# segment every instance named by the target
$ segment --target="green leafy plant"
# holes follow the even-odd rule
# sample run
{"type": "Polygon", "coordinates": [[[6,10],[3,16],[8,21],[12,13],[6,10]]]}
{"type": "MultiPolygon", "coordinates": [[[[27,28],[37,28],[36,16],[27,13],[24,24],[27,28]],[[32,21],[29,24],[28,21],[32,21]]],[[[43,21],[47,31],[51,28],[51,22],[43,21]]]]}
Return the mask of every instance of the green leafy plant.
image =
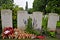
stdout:
{"type": "Polygon", "coordinates": [[[35,34],[36,35],[40,35],[40,32],[39,31],[34,29],[32,25],[32,20],[29,16],[28,23],[26,26],[25,32],[26,31],[28,33],[35,34]]]}
{"type": "Polygon", "coordinates": [[[47,31],[48,36],[53,37],[55,37],[56,32],[52,31],[47,31]]]}
{"type": "Polygon", "coordinates": [[[34,29],[33,34],[34,34],[38,36],[39,35],[41,35],[40,32],[41,31],[35,30],[34,29]]]}
{"type": "Polygon", "coordinates": [[[45,34],[46,36],[47,30],[47,25],[48,19],[47,15],[45,15],[42,20],[42,34],[44,35],[45,34]],[[45,18],[45,16],[46,16],[46,17],[45,18]]]}
{"type": "Polygon", "coordinates": [[[59,29],[60,27],[60,21],[57,21],[56,27],[57,26],[59,29]]]}
{"type": "Polygon", "coordinates": [[[32,33],[33,31],[32,23],[32,19],[29,17],[27,26],[26,27],[25,31],[28,33],[32,33]]]}

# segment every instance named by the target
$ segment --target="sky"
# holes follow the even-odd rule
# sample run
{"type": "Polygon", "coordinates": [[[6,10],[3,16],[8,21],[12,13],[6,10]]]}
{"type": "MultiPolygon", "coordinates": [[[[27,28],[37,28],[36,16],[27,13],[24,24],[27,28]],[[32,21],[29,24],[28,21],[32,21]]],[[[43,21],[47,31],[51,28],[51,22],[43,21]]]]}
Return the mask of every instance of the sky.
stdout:
{"type": "Polygon", "coordinates": [[[20,6],[18,7],[23,7],[25,10],[26,2],[27,1],[28,1],[28,8],[32,8],[33,4],[33,2],[34,0],[14,0],[14,4],[20,6]]]}

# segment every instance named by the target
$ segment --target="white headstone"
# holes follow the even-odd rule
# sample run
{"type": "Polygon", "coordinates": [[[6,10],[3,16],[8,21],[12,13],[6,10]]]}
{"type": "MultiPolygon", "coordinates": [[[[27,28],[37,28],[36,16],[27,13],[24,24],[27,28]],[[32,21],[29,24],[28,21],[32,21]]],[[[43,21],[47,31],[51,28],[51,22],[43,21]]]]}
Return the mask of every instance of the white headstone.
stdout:
{"type": "Polygon", "coordinates": [[[34,17],[33,21],[34,29],[38,29],[41,30],[42,25],[42,21],[43,13],[41,12],[33,12],[33,19],[34,17]]]}
{"type": "Polygon", "coordinates": [[[8,9],[9,10],[1,10],[1,16],[2,24],[2,28],[7,27],[12,27],[12,11],[8,9]]]}
{"type": "Polygon", "coordinates": [[[25,27],[26,23],[27,24],[28,15],[27,11],[18,11],[17,16],[17,26],[19,29],[23,29],[24,31],[25,27]]]}
{"type": "Polygon", "coordinates": [[[42,14],[44,13],[40,12],[33,12],[33,14],[28,14],[28,12],[26,11],[18,11],[17,16],[17,24],[18,28],[23,29],[25,28],[24,20],[28,22],[27,23],[29,22],[27,21],[29,17],[32,18],[32,25],[34,25],[34,29],[41,29],[42,25],[42,19],[43,15],[42,14]]]}
{"type": "Polygon", "coordinates": [[[48,20],[48,24],[47,28],[50,30],[54,30],[55,32],[56,28],[56,24],[58,20],[59,22],[59,18],[58,14],[54,13],[49,13],[48,20]]]}

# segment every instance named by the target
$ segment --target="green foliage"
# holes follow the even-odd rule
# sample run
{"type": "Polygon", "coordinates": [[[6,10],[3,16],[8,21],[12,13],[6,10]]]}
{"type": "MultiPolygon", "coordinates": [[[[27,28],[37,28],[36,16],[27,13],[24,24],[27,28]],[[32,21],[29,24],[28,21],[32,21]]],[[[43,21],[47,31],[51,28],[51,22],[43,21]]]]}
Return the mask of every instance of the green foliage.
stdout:
{"type": "Polygon", "coordinates": [[[34,0],[33,5],[34,12],[35,11],[40,11],[45,13],[47,11],[45,10],[48,0],[34,0]]]}
{"type": "Polygon", "coordinates": [[[40,35],[40,32],[38,30],[34,30],[32,26],[32,20],[29,16],[28,23],[26,26],[25,32],[26,31],[28,33],[35,34],[36,35],[40,35]]]}
{"type": "Polygon", "coordinates": [[[13,5],[13,1],[11,0],[0,0],[0,4],[1,2],[0,7],[2,9],[12,9],[14,4],[13,5]]]}
{"type": "Polygon", "coordinates": [[[28,9],[28,13],[31,14],[32,14],[33,10],[34,9],[29,8],[31,9],[28,9]]]}
{"type": "Polygon", "coordinates": [[[27,26],[25,31],[29,33],[32,33],[33,31],[32,23],[32,19],[29,17],[27,26]]]}
{"type": "Polygon", "coordinates": [[[37,30],[33,30],[33,34],[37,35],[37,36],[42,34],[39,33],[41,32],[37,30]]]}
{"type": "Polygon", "coordinates": [[[55,37],[55,32],[50,32],[50,35],[53,37],[55,37]]]}
{"type": "Polygon", "coordinates": [[[51,12],[60,14],[60,0],[34,0],[33,5],[34,12],[35,11],[41,11],[45,13],[51,13],[51,12]]]}
{"type": "Polygon", "coordinates": [[[57,25],[56,25],[59,29],[60,27],[60,21],[57,21],[57,25]]]}
{"type": "Polygon", "coordinates": [[[47,30],[47,26],[48,18],[46,14],[42,19],[42,34],[46,34],[47,30]],[[46,17],[45,18],[45,16],[46,16],[46,17]]]}
{"type": "Polygon", "coordinates": [[[56,8],[55,12],[59,14],[60,16],[60,7],[56,7],[56,8]]]}
{"type": "Polygon", "coordinates": [[[55,37],[55,34],[57,33],[49,31],[48,32],[47,34],[51,37],[55,37]]]}
{"type": "Polygon", "coordinates": [[[12,15],[13,23],[13,28],[17,28],[17,11],[19,10],[23,10],[23,8],[22,7],[18,7],[17,5],[12,9],[13,13],[12,15]]]}
{"type": "Polygon", "coordinates": [[[58,13],[59,15],[60,11],[60,4],[59,0],[51,0],[53,1],[49,1],[46,8],[46,12],[51,13],[49,12],[58,13]]]}
{"type": "Polygon", "coordinates": [[[42,26],[47,26],[48,18],[46,14],[42,19],[42,26]],[[45,16],[46,16],[46,17],[45,18],[45,16]]]}
{"type": "Polygon", "coordinates": [[[13,8],[13,4],[9,4],[5,5],[7,4],[2,4],[2,9],[12,9],[13,8]],[[8,6],[9,6],[9,7],[8,8],[8,6]]]}

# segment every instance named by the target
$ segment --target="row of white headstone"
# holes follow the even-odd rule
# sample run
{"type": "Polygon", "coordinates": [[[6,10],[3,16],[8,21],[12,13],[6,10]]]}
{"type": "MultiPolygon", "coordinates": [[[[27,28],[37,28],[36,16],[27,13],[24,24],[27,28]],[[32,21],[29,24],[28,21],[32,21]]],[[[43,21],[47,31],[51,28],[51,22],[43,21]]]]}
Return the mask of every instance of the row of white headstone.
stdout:
{"type": "MultiPolygon", "coordinates": [[[[33,24],[35,29],[41,29],[42,25],[43,12],[33,12],[33,14],[28,14],[28,12],[26,11],[18,11],[17,14],[17,27],[21,29],[24,29],[25,27],[25,22],[24,24],[25,20],[27,24],[27,20],[30,16],[32,18],[32,22],[33,24]]],[[[12,11],[8,9],[9,10],[1,10],[1,16],[2,24],[2,28],[7,27],[13,27],[12,20],[12,11]]],[[[50,30],[56,30],[56,24],[58,20],[59,22],[59,15],[55,13],[50,13],[48,16],[48,23],[47,28],[50,30]]]]}

